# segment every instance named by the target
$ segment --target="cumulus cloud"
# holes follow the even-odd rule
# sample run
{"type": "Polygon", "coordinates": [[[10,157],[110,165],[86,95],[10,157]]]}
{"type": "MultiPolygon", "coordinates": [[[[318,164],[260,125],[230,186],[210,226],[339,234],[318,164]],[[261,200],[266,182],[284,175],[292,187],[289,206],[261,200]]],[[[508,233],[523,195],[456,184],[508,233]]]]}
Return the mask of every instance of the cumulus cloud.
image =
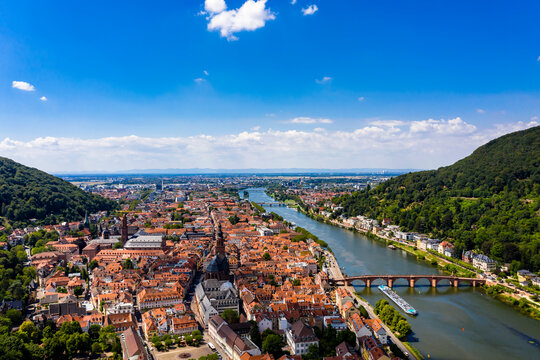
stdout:
{"type": "Polygon", "coordinates": [[[206,12],[211,14],[215,13],[219,13],[225,10],[226,10],[227,6],[224,0],[205,0],[205,8],[206,12]]]}
{"type": "Polygon", "coordinates": [[[413,133],[434,133],[450,135],[467,134],[473,133],[477,130],[477,126],[464,122],[460,117],[456,117],[456,118],[448,120],[443,119],[439,120],[430,119],[426,120],[418,121],[413,121],[410,126],[410,131],[413,133]]]}
{"type": "Polygon", "coordinates": [[[314,13],[318,11],[318,6],[313,4],[308,6],[307,7],[302,9],[303,15],[305,16],[309,15],[313,15],[314,13]]]}
{"type": "Polygon", "coordinates": [[[0,141],[0,155],[48,171],[87,171],[98,170],[117,171],[134,169],[185,168],[291,168],[295,167],[318,168],[360,168],[364,167],[411,168],[434,168],[450,164],[469,154],[477,147],[503,134],[539,125],[537,121],[502,124],[482,129],[457,118],[449,120],[404,121],[392,120],[375,120],[364,126],[351,130],[330,131],[320,128],[307,131],[293,129],[287,130],[262,130],[258,127],[237,133],[214,135],[155,137],[127,136],[107,137],[91,139],[60,137],[40,137],[29,141],[6,138],[0,141]]]}
{"type": "Polygon", "coordinates": [[[30,91],[32,92],[36,90],[34,86],[31,84],[27,82],[21,81],[12,81],[12,88],[18,89],[24,91],[30,91]]]}
{"type": "Polygon", "coordinates": [[[267,21],[275,19],[275,15],[271,10],[266,8],[266,4],[267,0],[247,0],[239,9],[225,10],[226,6],[225,1],[214,0],[208,9],[207,7],[209,0],[206,0],[205,7],[210,15],[208,18],[209,22],[207,26],[209,31],[219,31],[221,36],[226,38],[230,41],[239,39],[233,34],[243,31],[252,31],[264,27],[267,21]]]}
{"type": "Polygon", "coordinates": [[[298,124],[315,124],[317,123],[330,124],[334,122],[331,119],[323,118],[321,118],[301,117],[297,117],[287,121],[287,123],[298,124]]]}
{"type": "Polygon", "coordinates": [[[332,77],[325,76],[321,79],[316,79],[315,82],[319,84],[324,84],[329,83],[332,79],[332,77]]]}
{"type": "Polygon", "coordinates": [[[48,101],[47,97],[43,96],[39,99],[44,102],[48,101]]]}

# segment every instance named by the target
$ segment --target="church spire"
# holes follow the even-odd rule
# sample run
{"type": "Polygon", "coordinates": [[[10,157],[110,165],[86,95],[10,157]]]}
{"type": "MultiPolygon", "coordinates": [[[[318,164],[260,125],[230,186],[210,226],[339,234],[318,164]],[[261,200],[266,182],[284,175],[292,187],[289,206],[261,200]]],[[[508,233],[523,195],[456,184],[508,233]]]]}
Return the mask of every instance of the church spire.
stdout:
{"type": "Polygon", "coordinates": [[[221,226],[221,223],[218,223],[217,229],[214,236],[215,238],[215,251],[216,255],[221,254],[226,255],[225,252],[225,248],[223,234],[221,226]]]}

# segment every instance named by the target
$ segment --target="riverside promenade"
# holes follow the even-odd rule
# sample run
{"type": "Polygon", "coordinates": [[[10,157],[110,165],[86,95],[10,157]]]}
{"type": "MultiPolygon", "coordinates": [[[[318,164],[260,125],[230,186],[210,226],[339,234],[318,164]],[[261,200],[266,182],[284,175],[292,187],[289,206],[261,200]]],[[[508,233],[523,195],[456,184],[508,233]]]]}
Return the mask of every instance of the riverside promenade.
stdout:
{"type": "MultiPolygon", "coordinates": [[[[329,278],[333,280],[342,279],[345,277],[342,272],[336,259],[334,255],[328,251],[324,250],[324,254],[329,264],[329,278]]],[[[355,295],[355,291],[354,287],[346,284],[340,286],[347,290],[356,301],[356,304],[363,306],[369,314],[370,318],[374,319],[378,319],[378,317],[375,313],[372,307],[369,303],[355,295]]],[[[393,343],[397,345],[403,353],[407,355],[408,359],[413,360],[417,359],[410,352],[400,339],[399,340],[387,325],[383,323],[383,327],[393,343]]]]}

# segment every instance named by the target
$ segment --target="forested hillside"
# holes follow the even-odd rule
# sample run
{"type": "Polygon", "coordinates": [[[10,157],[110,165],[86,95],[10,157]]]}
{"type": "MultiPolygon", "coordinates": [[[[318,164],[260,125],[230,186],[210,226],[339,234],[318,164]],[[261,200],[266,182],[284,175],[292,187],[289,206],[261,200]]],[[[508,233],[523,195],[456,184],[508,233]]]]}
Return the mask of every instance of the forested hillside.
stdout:
{"type": "Polygon", "coordinates": [[[115,207],[115,202],[96,195],[90,194],[63,180],[39,170],[25,166],[6,158],[0,157],[0,215],[11,221],[20,222],[25,222],[31,219],[36,219],[41,223],[55,223],[61,221],[79,220],[84,217],[85,211],[92,212],[100,210],[109,210],[115,207]]]}
{"type": "Polygon", "coordinates": [[[387,217],[405,230],[431,234],[435,237],[450,239],[455,244],[455,253],[459,256],[463,250],[475,249],[499,261],[513,263],[513,268],[527,268],[534,271],[540,270],[540,196],[540,126],[503,136],[480,147],[469,156],[450,166],[431,171],[416,172],[398,176],[368,191],[358,192],[333,199],[334,203],[344,206],[342,212],[348,216],[364,215],[380,219],[387,217]]]}

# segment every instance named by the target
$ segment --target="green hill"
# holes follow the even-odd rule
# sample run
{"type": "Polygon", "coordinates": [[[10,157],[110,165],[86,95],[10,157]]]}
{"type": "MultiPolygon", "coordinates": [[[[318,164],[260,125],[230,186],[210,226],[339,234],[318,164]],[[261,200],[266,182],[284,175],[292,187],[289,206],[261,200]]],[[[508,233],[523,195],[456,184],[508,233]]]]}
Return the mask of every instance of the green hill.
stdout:
{"type": "Polygon", "coordinates": [[[92,212],[103,210],[109,210],[115,208],[115,202],[93,194],[88,193],[61,179],[36,169],[25,166],[6,158],[0,157],[0,215],[13,222],[26,222],[30,219],[37,219],[39,223],[51,224],[61,221],[71,221],[83,219],[85,211],[92,212]]]}
{"type": "Polygon", "coordinates": [[[344,206],[342,212],[348,216],[364,215],[374,218],[388,217],[404,230],[430,234],[435,237],[449,239],[455,244],[455,255],[460,255],[463,250],[475,249],[501,262],[513,263],[512,269],[523,267],[535,271],[540,270],[540,132],[540,126],[502,136],[480,147],[469,156],[449,166],[430,171],[422,171],[398,176],[368,191],[358,192],[333,199],[334,203],[344,206]]]}

